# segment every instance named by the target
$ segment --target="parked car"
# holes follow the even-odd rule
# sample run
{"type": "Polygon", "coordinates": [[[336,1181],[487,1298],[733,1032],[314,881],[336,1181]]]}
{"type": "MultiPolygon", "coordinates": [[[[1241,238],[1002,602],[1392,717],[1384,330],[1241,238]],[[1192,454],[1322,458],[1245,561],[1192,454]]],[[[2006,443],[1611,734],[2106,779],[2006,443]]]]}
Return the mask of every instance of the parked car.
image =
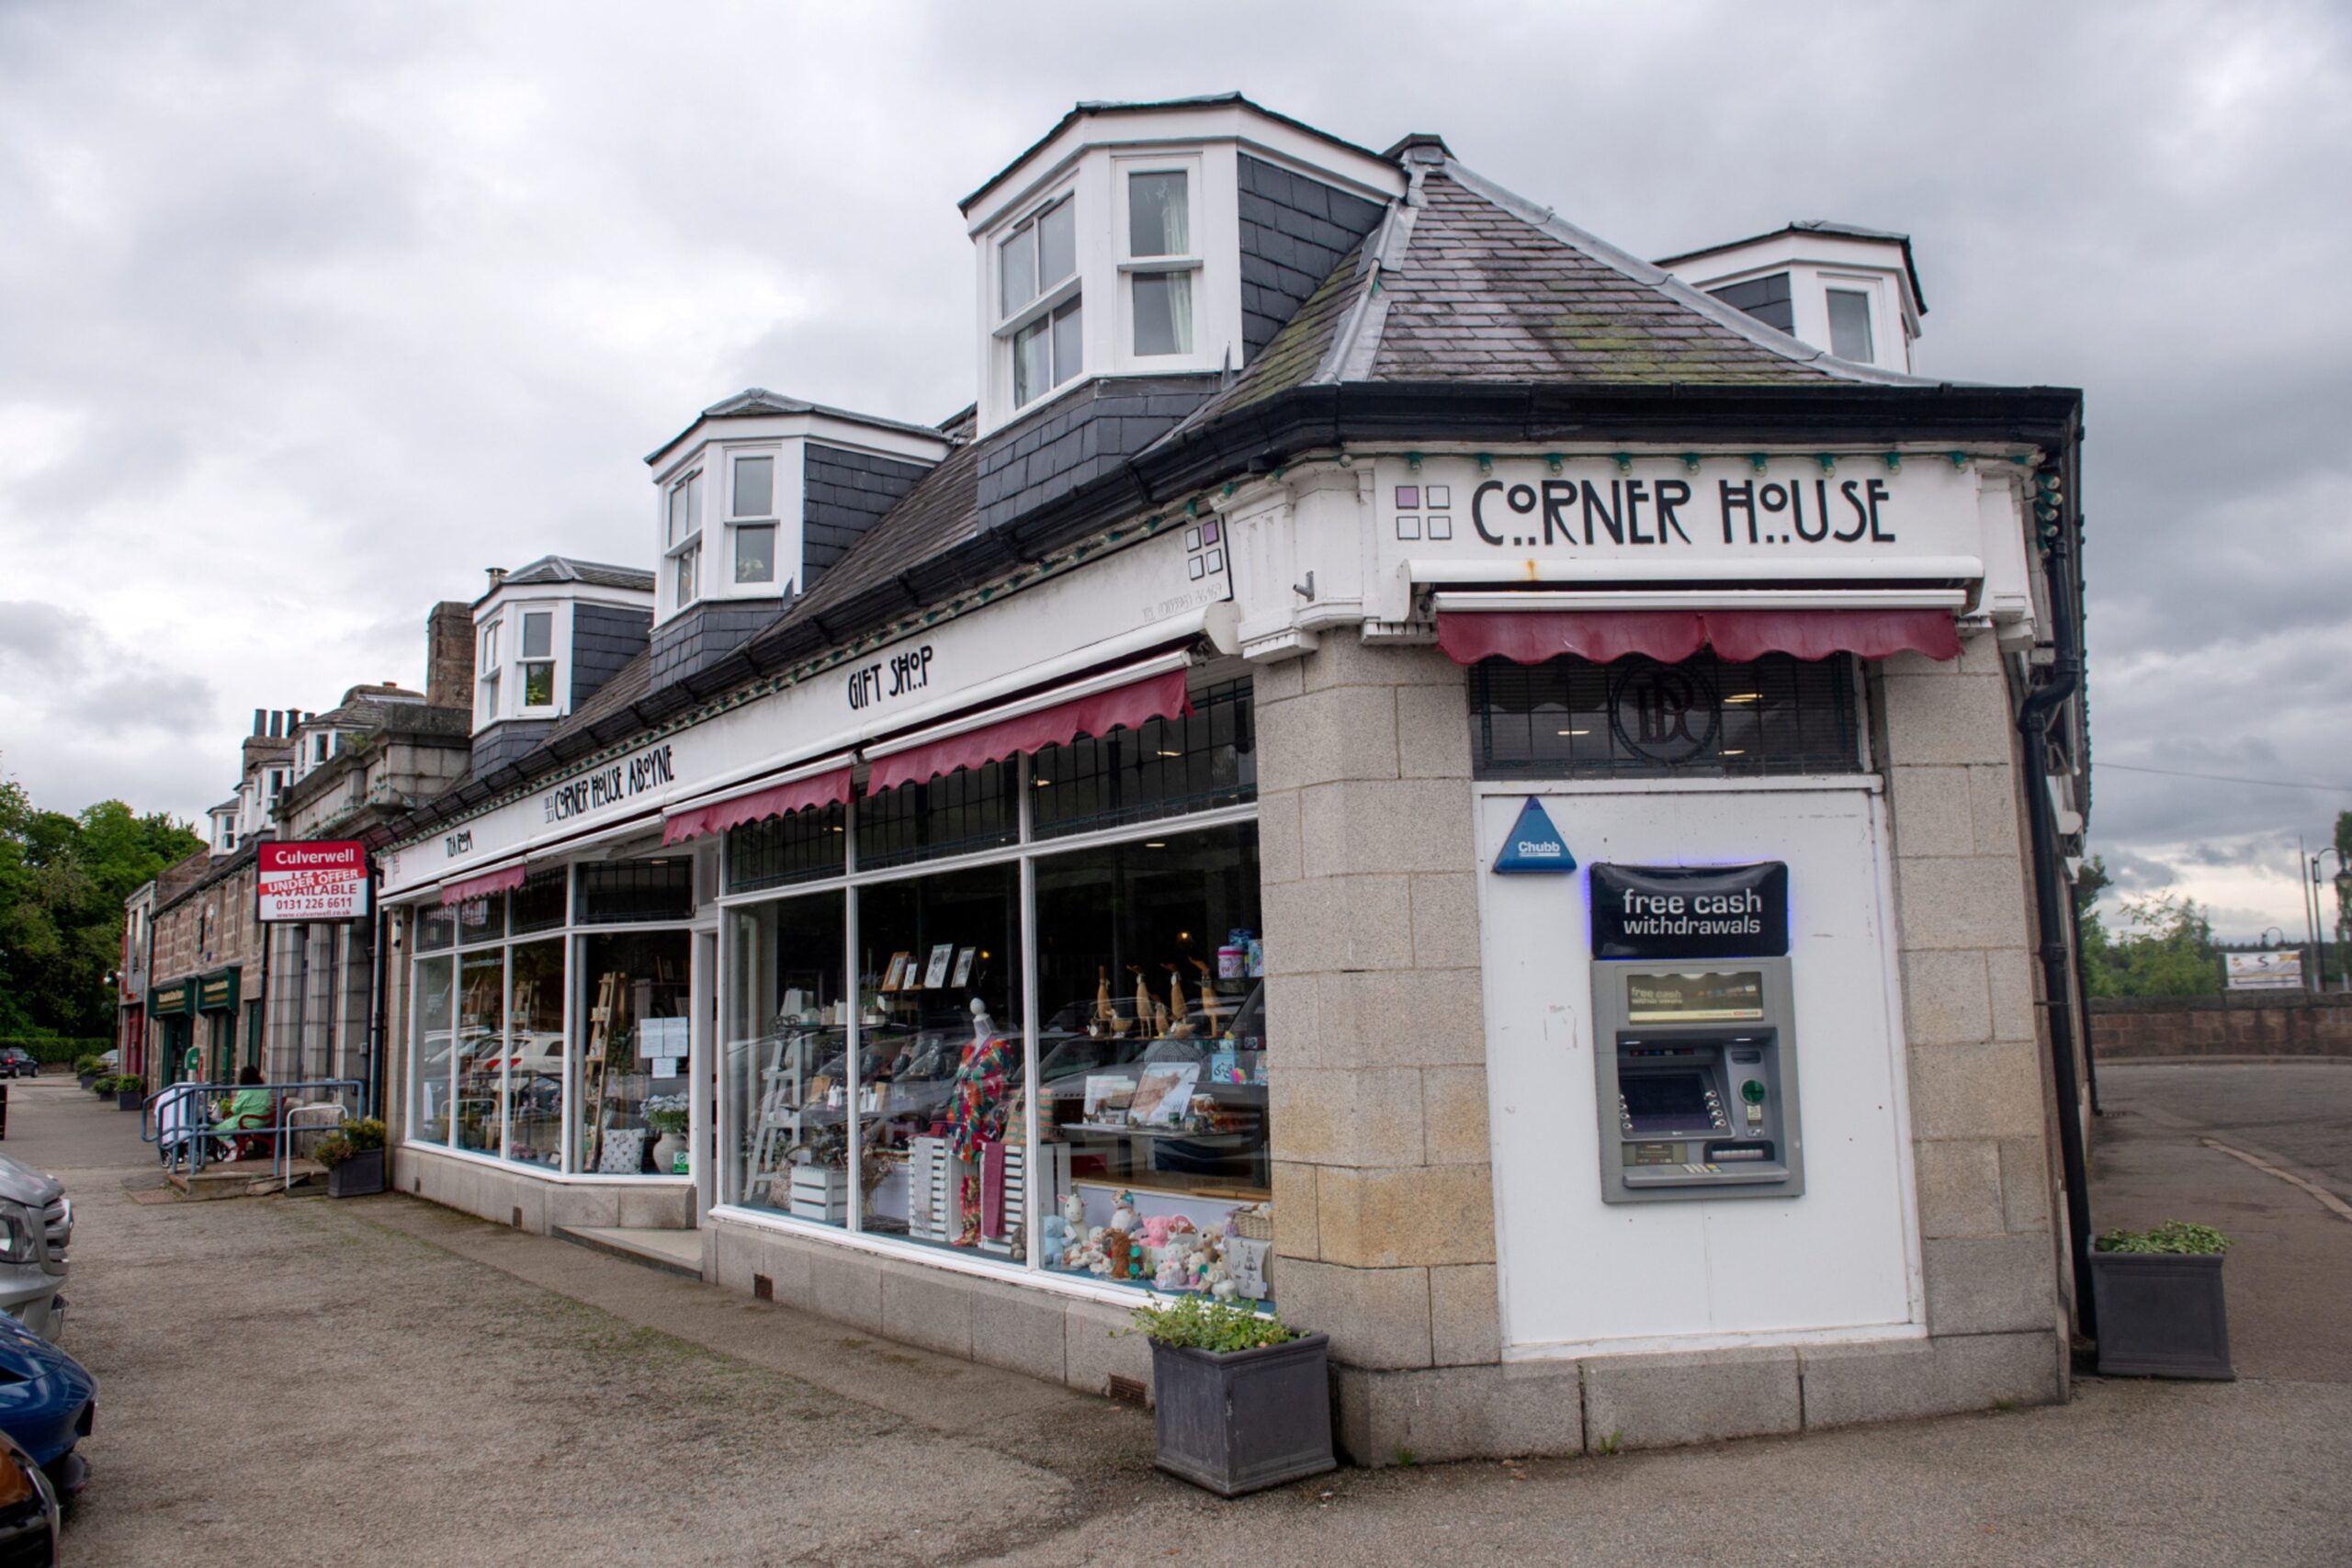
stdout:
{"type": "Polygon", "coordinates": [[[39,1063],[29,1052],[20,1047],[0,1048],[0,1077],[37,1077],[40,1070],[39,1063]]]}
{"type": "Polygon", "coordinates": [[[0,1155],[0,1314],[42,1336],[53,1338],[62,1326],[67,1303],[62,1293],[68,1269],[73,1221],[72,1204],[62,1184],[54,1178],[0,1155]]]}
{"type": "Polygon", "coordinates": [[[53,1568],[58,1562],[59,1497],[47,1473],[22,1446],[0,1431],[0,1563],[12,1568],[53,1568]]]}
{"type": "Polygon", "coordinates": [[[91,1433],[97,1385],[90,1374],[68,1353],[13,1320],[0,1317],[0,1430],[18,1444],[43,1471],[60,1496],[71,1497],[87,1483],[88,1463],[74,1450],[80,1439],[91,1433]]]}

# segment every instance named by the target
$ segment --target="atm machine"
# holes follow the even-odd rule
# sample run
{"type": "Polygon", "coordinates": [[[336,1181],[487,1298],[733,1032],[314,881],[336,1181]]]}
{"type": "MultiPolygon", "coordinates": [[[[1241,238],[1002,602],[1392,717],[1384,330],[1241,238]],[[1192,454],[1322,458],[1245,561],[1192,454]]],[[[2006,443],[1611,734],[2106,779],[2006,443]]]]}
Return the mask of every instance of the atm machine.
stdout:
{"type": "Polygon", "coordinates": [[[1603,1201],[1796,1197],[1804,1190],[1796,1040],[1786,946],[1786,868],[1770,866],[1713,868],[1593,867],[1595,1063],[1603,1201]]]}

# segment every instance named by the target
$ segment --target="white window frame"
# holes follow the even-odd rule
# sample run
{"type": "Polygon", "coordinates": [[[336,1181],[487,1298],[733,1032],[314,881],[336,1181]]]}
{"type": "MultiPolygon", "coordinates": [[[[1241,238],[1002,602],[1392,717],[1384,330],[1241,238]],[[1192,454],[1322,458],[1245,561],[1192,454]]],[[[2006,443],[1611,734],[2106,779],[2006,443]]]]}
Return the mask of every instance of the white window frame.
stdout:
{"type": "Polygon", "coordinates": [[[503,613],[515,617],[517,632],[514,640],[513,678],[516,714],[541,716],[557,714],[563,709],[562,661],[557,651],[564,640],[564,620],[561,605],[551,602],[509,605],[503,613]],[[545,658],[525,657],[526,617],[543,614],[548,616],[548,652],[545,658]],[[549,702],[535,705],[528,702],[527,667],[543,663],[549,666],[549,702]]]}
{"type": "MultiPolygon", "coordinates": [[[[681,612],[707,598],[702,581],[701,558],[706,525],[702,513],[707,503],[700,483],[707,468],[697,462],[663,487],[662,503],[662,570],[657,586],[657,614],[664,615],[681,612]],[[671,515],[680,491],[686,492],[688,533],[677,538],[671,515]],[[682,575],[692,570],[691,592],[680,592],[682,575]]],[[[721,469],[731,483],[731,470],[721,469]]]]}
{"type": "Polygon", "coordinates": [[[783,538],[780,501],[786,477],[784,455],[779,446],[725,448],[727,569],[724,588],[729,592],[747,590],[756,592],[780,589],[786,576],[779,554],[783,538]],[[743,527],[767,527],[773,531],[770,575],[765,579],[741,579],[736,575],[737,532],[743,527]],[[737,510],[737,466],[746,458],[766,458],[770,464],[770,504],[764,513],[747,513],[737,510]]]}
{"type": "Polygon", "coordinates": [[[1016,400],[1018,380],[1014,360],[1016,340],[1023,332],[1044,320],[1051,355],[1052,318],[1075,302],[1083,313],[1083,282],[1088,247],[1082,232],[1075,181],[1064,183],[1027,206],[989,236],[988,296],[999,319],[990,333],[996,343],[1007,407],[1017,412],[1038,406],[1084,375],[1086,356],[1082,324],[1078,365],[1063,375],[1058,365],[1050,366],[1046,384],[1024,401],[1016,400]],[[1009,312],[1003,310],[1004,251],[1024,229],[1033,231],[1048,213],[1066,204],[1071,205],[1073,228],[1072,269],[1068,277],[1039,286],[1030,300],[1009,312]]]}
{"type": "Polygon", "coordinates": [[[1115,350],[1118,364],[1143,367],[1183,367],[1201,357],[1202,308],[1204,301],[1205,254],[1202,244],[1204,179],[1203,159],[1197,152],[1177,155],[1114,159],[1112,165],[1114,233],[1119,277],[1115,350]],[[1178,174],[1184,175],[1189,252],[1182,255],[1138,257],[1132,255],[1131,180],[1135,175],[1178,174]],[[1136,347],[1135,277],[1143,275],[1182,272],[1192,278],[1193,342],[1185,350],[1165,354],[1140,354],[1136,347]]]}
{"type": "Polygon", "coordinates": [[[1824,337],[1831,340],[1823,345],[1835,356],[1846,359],[1848,363],[1872,365],[1876,363],[1881,334],[1877,323],[1876,296],[1879,292],[1875,279],[1842,277],[1825,273],[1822,276],[1825,329],[1824,337]],[[1839,355],[1835,343],[1836,330],[1831,298],[1843,293],[1861,300],[1864,314],[1863,328],[1868,340],[1867,353],[1859,358],[1839,355]]]}

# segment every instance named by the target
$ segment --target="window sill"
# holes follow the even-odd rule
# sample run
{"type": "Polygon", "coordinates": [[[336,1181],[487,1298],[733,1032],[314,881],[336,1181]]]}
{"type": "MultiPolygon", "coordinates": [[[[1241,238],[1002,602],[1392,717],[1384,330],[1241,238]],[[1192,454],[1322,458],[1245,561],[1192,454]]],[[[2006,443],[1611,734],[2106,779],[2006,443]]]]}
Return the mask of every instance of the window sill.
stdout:
{"type": "Polygon", "coordinates": [[[1118,271],[1124,275],[1193,272],[1201,270],[1204,264],[1199,257],[1149,257],[1125,260],[1118,263],[1118,271]]]}
{"type": "Polygon", "coordinates": [[[484,1154],[404,1137],[399,1146],[404,1152],[444,1156],[490,1169],[566,1185],[694,1186],[694,1177],[646,1173],[624,1175],[599,1173],[569,1173],[484,1154]]]}

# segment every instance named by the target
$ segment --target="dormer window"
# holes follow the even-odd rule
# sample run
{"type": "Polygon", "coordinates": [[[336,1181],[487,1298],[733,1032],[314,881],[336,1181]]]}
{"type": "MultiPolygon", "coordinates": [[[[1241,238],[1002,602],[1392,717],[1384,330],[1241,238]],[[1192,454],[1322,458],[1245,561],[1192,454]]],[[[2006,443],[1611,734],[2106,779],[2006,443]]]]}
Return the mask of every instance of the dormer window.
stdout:
{"type": "Polygon", "coordinates": [[[667,533],[670,590],[673,608],[684,608],[698,597],[701,548],[700,470],[695,470],[676,480],[669,491],[667,533]]]}
{"type": "Polygon", "coordinates": [[[1066,195],[1024,218],[998,246],[1001,335],[1012,338],[1013,394],[1016,405],[1024,405],[1076,377],[1082,368],[1082,300],[1077,269],[1076,199],[1066,195]]]}
{"type": "Polygon", "coordinates": [[[776,580],[775,547],[776,534],[775,485],[776,457],[772,453],[736,455],[732,457],[729,517],[733,544],[733,581],[739,584],[774,583],[776,580]]]}
{"type": "Polygon", "coordinates": [[[480,634],[480,656],[476,682],[481,700],[482,721],[487,722],[499,718],[501,677],[500,648],[503,621],[493,619],[481,627],[480,634]]]}
{"type": "Polygon", "coordinates": [[[1193,350],[1193,279],[1203,264],[1194,245],[1191,209],[1191,171],[1185,168],[1128,170],[1125,180],[1127,256],[1120,269],[1128,275],[1133,351],[1136,356],[1189,355],[1193,350]]]}
{"type": "Polygon", "coordinates": [[[555,666],[552,654],[554,614],[551,610],[524,611],[521,615],[521,673],[522,705],[525,709],[554,707],[556,702],[555,666]]]}
{"type": "Polygon", "coordinates": [[[1831,287],[1826,289],[1831,353],[1838,358],[1859,364],[1871,364],[1874,357],[1874,342],[1871,329],[1870,295],[1862,290],[1831,287]]]}

